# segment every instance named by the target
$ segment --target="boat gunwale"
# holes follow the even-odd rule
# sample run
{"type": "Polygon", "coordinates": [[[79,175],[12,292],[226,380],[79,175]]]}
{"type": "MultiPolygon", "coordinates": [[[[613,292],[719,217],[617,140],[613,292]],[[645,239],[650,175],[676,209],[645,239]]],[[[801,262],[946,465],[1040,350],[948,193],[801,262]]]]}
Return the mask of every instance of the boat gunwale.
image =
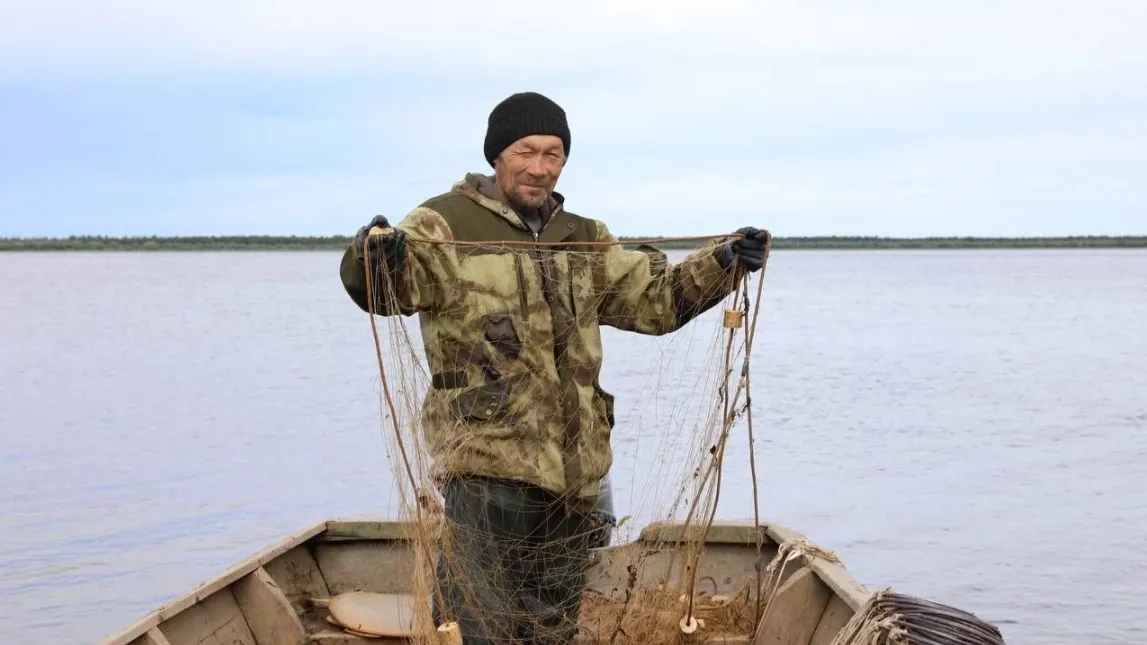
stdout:
{"type": "Polygon", "coordinates": [[[326,531],[331,521],[323,521],[303,530],[291,534],[279,541],[230,567],[219,574],[201,582],[190,590],[156,608],[124,629],[100,642],[100,645],[127,645],[163,622],[235,583],[235,582],[294,548],[306,543],[326,531]]]}

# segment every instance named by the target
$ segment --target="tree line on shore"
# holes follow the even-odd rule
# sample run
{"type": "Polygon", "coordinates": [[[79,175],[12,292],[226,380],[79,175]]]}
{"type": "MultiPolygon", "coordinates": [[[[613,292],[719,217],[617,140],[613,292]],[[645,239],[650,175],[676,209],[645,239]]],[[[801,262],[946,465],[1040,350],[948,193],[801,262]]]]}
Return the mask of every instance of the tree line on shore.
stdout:
{"type": "MultiPolygon", "coordinates": [[[[148,236],[126,237],[98,236],[74,236],[54,238],[28,238],[12,237],[0,238],[0,251],[330,251],[341,251],[351,242],[348,236],[148,236]]],[[[774,237],[773,249],[904,249],[1019,248],[1147,248],[1147,236],[985,237],[935,237],[901,238],[870,236],[809,236],[805,237],[774,237]]],[[[660,249],[691,249],[699,247],[704,242],[651,236],[647,237],[619,237],[620,242],[632,244],[642,241],[651,241],[660,249]]]]}

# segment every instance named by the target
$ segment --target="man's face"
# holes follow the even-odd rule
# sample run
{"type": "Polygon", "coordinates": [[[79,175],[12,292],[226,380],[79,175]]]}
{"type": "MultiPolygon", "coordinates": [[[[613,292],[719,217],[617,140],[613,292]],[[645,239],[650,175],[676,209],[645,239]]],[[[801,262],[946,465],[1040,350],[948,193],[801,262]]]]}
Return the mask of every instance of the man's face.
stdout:
{"type": "Polygon", "coordinates": [[[536,209],[543,205],[553,191],[566,161],[561,139],[551,135],[531,135],[513,142],[495,161],[495,180],[501,192],[515,209],[536,209]]]}

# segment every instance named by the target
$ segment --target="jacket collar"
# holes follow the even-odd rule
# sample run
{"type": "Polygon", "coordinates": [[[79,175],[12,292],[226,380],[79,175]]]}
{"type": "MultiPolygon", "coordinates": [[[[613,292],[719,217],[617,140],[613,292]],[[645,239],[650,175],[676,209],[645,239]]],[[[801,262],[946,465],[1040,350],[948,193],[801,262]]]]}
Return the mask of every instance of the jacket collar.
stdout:
{"type": "MultiPolygon", "coordinates": [[[[497,198],[497,190],[491,176],[470,172],[452,186],[452,191],[462,194],[524,231],[530,232],[529,228],[513,208],[497,198]]],[[[539,241],[559,241],[568,236],[571,228],[568,223],[568,216],[564,209],[565,197],[555,190],[542,208],[544,213],[548,212],[544,227],[539,237],[539,241]]]]}

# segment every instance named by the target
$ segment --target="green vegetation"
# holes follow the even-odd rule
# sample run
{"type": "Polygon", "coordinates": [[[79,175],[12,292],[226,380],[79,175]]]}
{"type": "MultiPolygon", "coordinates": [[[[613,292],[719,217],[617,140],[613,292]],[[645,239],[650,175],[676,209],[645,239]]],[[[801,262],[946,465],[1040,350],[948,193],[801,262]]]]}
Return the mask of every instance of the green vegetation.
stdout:
{"type": "MultiPolygon", "coordinates": [[[[288,236],[250,236],[126,237],[75,236],[64,238],[0,238],[0,251],[342,251],[351,240],[346,236],[308,237],[288,236]]],[[[1147,248],[1147,236],[1084,236],[1017,238],[933,237],[923,238],[899,238],[848,236],[819,236],[815,237],[778,237],[774,239],[774,249],[978,249],[1013,248],[1147,248]]],[[[686,240],[673,240],[655,244],[660,249],[695,249],[701,242],[686,240]]],[[[658,237],[648,238],[622,237],[623,242],[664,239],[658,237]]]]}
{"type": "Polygon", "coordinates": [[[0,251],[255,251],[259,250],[292,251],[343,250],[351,239],[345,236],[313,237],[281,236],[238,236],[132,237],[73,236],[64,238],[0,238],[0,251]]]}

